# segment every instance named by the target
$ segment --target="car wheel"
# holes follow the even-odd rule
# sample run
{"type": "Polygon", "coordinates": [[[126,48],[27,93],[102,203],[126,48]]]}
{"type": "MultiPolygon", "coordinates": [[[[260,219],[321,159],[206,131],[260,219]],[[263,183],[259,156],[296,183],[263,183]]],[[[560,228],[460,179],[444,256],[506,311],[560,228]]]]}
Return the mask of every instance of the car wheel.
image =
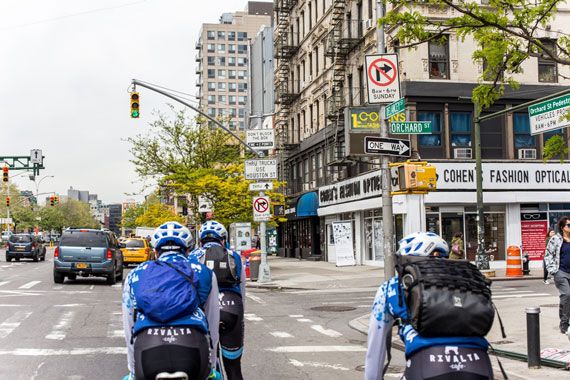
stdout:
{"type": "Polygon", "coordinates": [[[38,255],[34,255],[33,257],[33,261],[36,262],[40,261],[39,260],[39,259],[38,255]]]}
{"type": "Polygon", "coordinates": [[[41,258],[41,261],[45,261],[45,252],[44,254],[41,258]]]}
{"type": "Polygon", "coordinates": [[[60,284],[64,283],[65,277],[64,275],[56,272],[54,272],[54,282],[58,284],[60,284]]]}
{"type": "Polygon", "coordinates": [[[12,258],[11,257],[7,257],[6,260],[7,262],[11,262],[12,260],[12,258]]]}
{"type": "Polygon", "coordinates": [[[18,257],[14,259],[18,262],[20,261],[20,258],[18,257]]]}
{"type": "Polygon", "coordinates": [[[117,277],[117,281],[121,281],[122,283],[123,277],[123,269],[121,266],[119,273],[119,275],[117,277]]]}
{"type": "Polygon", "coordinates": [[[112,273],[107,276],[107,281],[105,282],[109,285],[113,285],[116,284],[117,279],[116,278],[116,272],[114,267],[112,273]]]}

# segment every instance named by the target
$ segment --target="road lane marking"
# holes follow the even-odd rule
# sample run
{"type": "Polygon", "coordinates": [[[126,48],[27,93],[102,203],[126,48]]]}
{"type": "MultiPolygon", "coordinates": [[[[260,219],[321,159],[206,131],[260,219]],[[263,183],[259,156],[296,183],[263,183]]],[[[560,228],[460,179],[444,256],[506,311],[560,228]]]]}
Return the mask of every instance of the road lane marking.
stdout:
{"type": "Polygon", "coordinates": [[[11,282],[9,281],[2,281],[1,283],[0,281],[0,286],[1,286],[5,285],[11,282]]]}
{"type": "Polygon", "coordinates": [[[294,315],[289,315],[289,317],[294,318],[302,318],[303,316],[304,315],[296,314],[294,315]]]}
{"type": "Polygon", "coordinates": [[[126,347],[98,347],[96,348],[85,348],[63,349],[39,349],[19,348],[11,350],[0,350],[0,356],[47,356],[92,355],[98,354],[111,355],[126,355],[127,351],[126,347]]]}
{"type": "MultiPolygon", "coordinates": [[[[266,351],[269,351],[281,353],[304,353],[331,352],[365,352],[368,350],[364,347],[351,345],[347,345],[343,346],[284,346],[266,349],[266,351]]],[[[0,351],[1,356],[2,351],[0,351]]]]}
{"type": "Polygon", "coordinates": [[[325,368],[338,370],[347,371],[350,369],[339,364],[335,364],[331,365],[326,363],[310,362],[301,362],[293,359],[289,359],[290,364],[297,367],[306,367],[304,366],[319,368],[325,368]]]}
{"type": "Polygon", "coordinates": [[[259,317],[255,314],[244,314],[245,319],[249,321],[261,321],[264,319],[260,317],[259,317]]]}
{"type": "Polygon", "coordinates": [[[298,318],[297,321],[303,323],[312,323],[313,321],[311,319],[305,318],[298,318]]]}
{"type": "Polygon", "coordinates": [[[264,300],[257,296],[249,294],[246,294],[246,297],[260,304],[265,304],[266,302],[264,300]]]}
{"type": "Polygon", "coordinates": [[[53,328],[51,332],[45,336],[46,339],[55,340],[63,340],[66,336],[67,331],[70,329],[71,325],[75,312],[73,311],[65,311],[59,321],[53,328]]]}
{"type": "Polygon", "coordinates": [[[322,334],[326,335],[330,337],[337,338],[342,336],[343,335],[339,332],[331,329],[325,329],[323,326],[319,325],[311,325],[311,329],[312,329],[322,334]]]}
{"type": "Polygon", "coordinates": [[[24,305],[16,304],[0,304],[0,307],[21,307],[24,305]]]}
{"type": "Polygon", "coordinates": [[[90,286],[89,289],[89,290],[93,290],[95,286],[94,284],[90,286]]]}
{"type": "Polygon", "coordinates": [[[124,338],[125,336],[122,321],[122,312],[111,312],[110,320],[107,331],[107,338],[124,338]]]}
{"type": "Polygon", "coordinates": [[[120,283],[118,284],[113,285],[110,287],[115,288],[120,288],[122,287],[122,283],[120,283]]]}
{"type": "Polygon", "coordinates": [[[19,287],[18,289],[29,289],[38,284],[42,282],[40,281],[31,281],[19,287]]]}
{"type": "Polygon", "coordinates": [[[292,338],[294,337],[290,334],[286,332],[274,331],[275,332],[270,332],[271,335],[278,338],[292,338]]]}
{"type": "Polygon", "coordinates": [[[377,285],[376,287],[366,287],[344,288],[318,289],[290,291],[285,292],[288,294],[310,294],[317,293],[321,294],[330,293],[362,293],[366,292],[375,293],[378,289],[377,285]]]}
{"type": "Polygon", "coordinates": [[[517,294],[501,295],[491,297],[494,299],[513,298],[533,297],[553,296],[554,298],[555,296],[550,294],[544,293],[535,293],[533,294],[517,294]]]}
{"type": "Polygon", "coordinates": [[[0,339],[6,337],[16,329],[25,320],[33,313],[31,312],[18,311],[13,315],[0,324],[0,339]]]}
{"type": "Polygon", "coordinates": [[[82,304],[78,303],[79,304],[64,304],[52,305],[55,307],[75,307],[86,306],[86,304],[82,304]]]}

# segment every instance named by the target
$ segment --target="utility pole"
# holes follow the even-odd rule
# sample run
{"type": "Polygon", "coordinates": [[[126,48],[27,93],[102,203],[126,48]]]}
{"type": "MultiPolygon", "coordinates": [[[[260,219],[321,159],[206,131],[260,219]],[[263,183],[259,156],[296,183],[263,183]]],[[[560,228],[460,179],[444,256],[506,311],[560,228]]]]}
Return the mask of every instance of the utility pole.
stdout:
{"type": "Polygon", "coordinates": [[[474,106],[474,126],[476,170],[476,191],[477,213],[477,244],[476,263],[479,270],[486,270],[490,269],[489,262],[489,257],[485,251],[484,220],[483,189],[482,167],[481,146],[480,115],[481,110],[480,106],[477,102],[473,102],[474,106]]]}
{"type": "MultiPolygon", "coordinates": [[[[261,255],[261,259],[258,276],[258,282],[263,283],[271,281],[270,267],[269,266],[267,260],[266,232],[266,222],[261,220],[260,225],[260,231],[259,235],[260,243],[261,255]]],[[[263,191],[259,191],[259,196],[263,196],[265,195],[263,191]]]]}
{"type": "MultiPolygon", "coordinates": [[[[395,273],[394,254],[393,210],[392,205],[390,168],[389,166],[390,160],[389,156],[381,155],[382,201],[382,216],[383,234],[384,270],[385,280],[393,277],[395,273]]],[[[386,52],[384,26],[377,26],[377,53],[382,54],[386,52]]],[[[380,130],[380,137],[388,137],[388,130],[384,116],[385,105],[381,105],[379,110],[380,130]]],[[[384,17],[384,6],[382,1],[377,1],[376,5],[377,13],[377,19],[384,17]]]]}

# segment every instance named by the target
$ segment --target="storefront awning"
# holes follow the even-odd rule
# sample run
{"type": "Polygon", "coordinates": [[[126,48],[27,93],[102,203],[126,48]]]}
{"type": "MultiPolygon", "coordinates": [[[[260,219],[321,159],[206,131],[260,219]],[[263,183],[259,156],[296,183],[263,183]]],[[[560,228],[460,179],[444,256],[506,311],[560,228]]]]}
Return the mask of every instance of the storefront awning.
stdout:
{"type": "Polygon", "coordinates": [[[302,195],[297,201],[296,210],[296,217],[303,217],[318,216],[317,211],[319,204],[317,192],[311,192],[302,195]]]}

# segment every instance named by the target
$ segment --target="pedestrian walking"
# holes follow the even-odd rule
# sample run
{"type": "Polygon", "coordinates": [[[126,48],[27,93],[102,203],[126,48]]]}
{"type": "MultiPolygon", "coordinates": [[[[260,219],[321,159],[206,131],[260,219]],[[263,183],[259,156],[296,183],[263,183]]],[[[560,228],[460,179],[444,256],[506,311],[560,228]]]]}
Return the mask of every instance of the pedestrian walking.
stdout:
{"type": "Polygon", "coordinates": [[[463,245],[464,247],[463,238],[463,234],[460,232],[456,232],[452,239],[450,255],[449,254],[449,259],[455,260],[459,260],[464,259],[464,252],[463,245]]]}
{"type": "MultiPolygon", "coordinates": [[[[548,279],[549,275],[547,270],[546,267],[546,262],[544,257],[543,260],[543,282],[547,285],[551,284],[550,283],[548,279]]],[[[555,236],[557,232],[553,229],[549,229],[545,239],[545,247],[547,247],[551,237],[555,236]]],[[[546,255],[546,250],[545,252],[545,257],[546,255]]]]}
{"type": "Polygon", "coordinates": [[[560,322],[560,333],[567,334],[569,325],[570,315],[570,217],[564,216],[559,219],[558,228],[560,232],[551,237],[547,245],[544,261],[549,274],[553,276],[555,285],[560,294],[559,314],[560,322]]]}

